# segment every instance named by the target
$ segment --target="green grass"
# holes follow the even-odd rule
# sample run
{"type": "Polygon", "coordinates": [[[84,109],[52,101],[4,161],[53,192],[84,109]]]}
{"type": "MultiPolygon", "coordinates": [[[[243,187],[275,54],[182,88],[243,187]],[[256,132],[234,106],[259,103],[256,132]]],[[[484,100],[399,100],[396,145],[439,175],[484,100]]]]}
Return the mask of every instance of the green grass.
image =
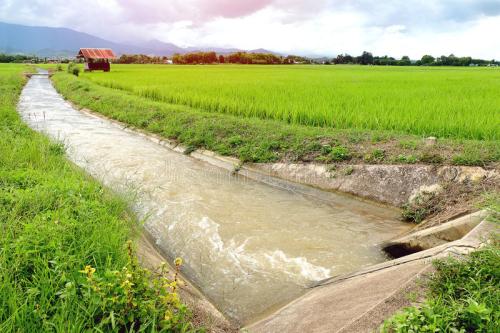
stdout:
{"type": "Polygon", "coordinates": [[[114,65],[110,73],[97,72],[82,74],[82,78],[107,87],[124,90],[152,100],[189,106],[207,111],[278,120],[294,124],[351,129],[387,130],[416,135],[469,139],[499,139],[500,117],[500,70],[495,68],[376,67],[360,66],[255,66],[233,65],[212,66],[114,65]]]}
{"type": "Polygon", "coordinates": [[[187,310],[177,299],[170,287],[165,288],[164,284],[171,282],[160,276],[156,277],[139,267],[127,241],[134,237],[135,221],[128,212],[126,202],[112,194],[65,159],[64,147],[29,129],[20,119],[15,108],[24,80],[20,74],[24,67],[15,65],[0,65],[0,332],[104,332],[145,331],[185,332],[191,330],[187,310]]]}
{"type": "MultiPolygon", "coordinates": [[[[417,163],[476,165],[488,166],[500,161],[500,143],[496,140],[439,139],[436,146],[426,147],[421,136],[386,130],[343,129],[292,124],[279,120],[244,117],[230,113],[211,112],[204,109],[178,104],[173,104],[142,96],[128,90],[110,88],[94,82],[122,76],[123,80],[116,80],[125,83],[137,80],[139,88],[142,75],[150,79],[154,69],[159,69],[158,82],[162,82],[170,71],[180,74],[184,71],[201,74],[207,72],[220,71],[224,73],[231,70],[246,71],[292,71],[296,69],[271,68],[232,66],[190,67],[146,66],[113,66],[112,73],[84,73],[78,78],[61,71],[53,76],[54,83],[59,92],[76,104],[100,113],[106,116],[184,144],[190,150],[201,148],[209,149],[223,155],[235,156],[245,162],[269,162],[281,160],[292,162],[353,163],[377,163],[394,164],[417,163]]],[[[307,68],[298,67],[297,70],[330,71],[329,67],[307,68]]],[[[180,76],[179,81],[185,80],[180,76]]]]}
{"type": "Polygon", "coordinates": [[[500,247],[497,239],[497,243],[474,253],[464,259],[459,260],[451,258],[435,262],[436,274],[430,279],[428,299],[421,306],[408,308],[394,316],[385,322],[382,331],[387,332],[409,333],[414,332],[482,332],[495,333],[500,331],[500,247]]]}

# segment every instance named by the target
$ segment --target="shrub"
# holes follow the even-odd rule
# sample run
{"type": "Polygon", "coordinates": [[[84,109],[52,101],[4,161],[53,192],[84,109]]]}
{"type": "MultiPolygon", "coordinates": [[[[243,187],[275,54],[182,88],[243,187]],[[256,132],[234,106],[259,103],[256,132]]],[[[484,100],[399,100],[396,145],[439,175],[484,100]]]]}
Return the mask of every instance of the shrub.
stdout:
{"type": "Polygon", "coordinates": [[[351,155],[348,149],[344,147],[340,146],[336,146],[331,149],[329,156],[332,161],[342,161],[347,160],[351,158],[351,155]]]}
{"type": "Polygon", "coordinates": [[[67,67],[67,73],[72,74],[72,70],[75,66],[76,64],[74,62],[70,62],[67,67]]]}
{"type": "Polygon", "coordinates": [[[76,63],[70,62],[67,68],[67,72],[76,76],[79,76],[80,70],[80,69],[76,63]]]}
{"type": "Polygon", "coordinates": [[[80,68],[76,66],[72,68],[72,74],[78,77],[80,72],[80,68]]]}

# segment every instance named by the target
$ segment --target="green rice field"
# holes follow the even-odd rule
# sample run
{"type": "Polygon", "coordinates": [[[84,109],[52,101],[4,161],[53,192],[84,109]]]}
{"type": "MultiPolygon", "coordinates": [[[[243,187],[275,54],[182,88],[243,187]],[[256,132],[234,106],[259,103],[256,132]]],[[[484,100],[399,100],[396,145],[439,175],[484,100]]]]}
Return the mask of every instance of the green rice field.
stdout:
{"type": "Polygon", "coordinates": [[[500,69],[494,68],[400,67],[326,66],[303,65],[293,66],[255,66],[233,65],[214,66],[160,65],[113,65],[110,73],[95,72],[82,74],[81,77],[103,86],[127,91],[152,100],[189,106],[207,111],[278,120],[294,124],[350,129],[390,130],[403,133],[461,139],[495,140],[499,138],[500,118],[500,69]]]}

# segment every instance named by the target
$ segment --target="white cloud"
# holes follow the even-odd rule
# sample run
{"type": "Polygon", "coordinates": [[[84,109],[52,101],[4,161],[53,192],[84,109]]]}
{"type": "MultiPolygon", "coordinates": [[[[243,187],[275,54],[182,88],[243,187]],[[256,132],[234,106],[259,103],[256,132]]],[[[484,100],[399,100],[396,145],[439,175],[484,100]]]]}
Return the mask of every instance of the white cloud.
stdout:
{"type": "Polygon", "coordinates": [[[210,46],[233,47],[248,49],[265,48],[285,53],[296,53],[310,55],[333,55],[340,53],[360,54],[364,49],[378,55],[409,56],[418,58],[427,53],[437,56],[444,54],[468,55],[485,58],[500,58],[500,42],[493,34],[500,30],[500,0],[449,0],[435,1],[417,0],[376,2],[369,0],[260,0],[153,0],[149,1],[129,0],[88,0],[84,3],[74,0],[0,0],[0,21],[33,25],[63,26],[116,40],[157,39],[185,46],[210,46]]]}

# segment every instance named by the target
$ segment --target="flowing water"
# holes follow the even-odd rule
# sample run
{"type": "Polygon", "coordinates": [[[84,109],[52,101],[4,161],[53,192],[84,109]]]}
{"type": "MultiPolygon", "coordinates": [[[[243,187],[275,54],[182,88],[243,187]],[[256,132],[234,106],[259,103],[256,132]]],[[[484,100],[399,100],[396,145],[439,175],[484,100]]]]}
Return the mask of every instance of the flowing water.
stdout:
{"type": "Polygon", "coordinates": [[[291,300],[304,292],[304,288],[313,282],[332,276],[353,271],[365,266],[381,262],[387,259],[379,247],[380,243],[406,230],[407,226],[397,220],[397,211],[332,193],[325,194],[328,200],[324,201],[250,180],[173,151],[142,136],[123,130],[118,124],[74,110],[55,90],[46,76],[33,76],[24,88],[19,105],[19,111],[26,122],[33,128],[64,142],[70,159],[109,187],[124,193],[134,193],[133,206],[139,217],[146,220],[145,227],[161,250],[171,258],[180,257],[184,259],[184,273],[226,315],[241,322],[246,322],[270,308],[291,300]]]}

